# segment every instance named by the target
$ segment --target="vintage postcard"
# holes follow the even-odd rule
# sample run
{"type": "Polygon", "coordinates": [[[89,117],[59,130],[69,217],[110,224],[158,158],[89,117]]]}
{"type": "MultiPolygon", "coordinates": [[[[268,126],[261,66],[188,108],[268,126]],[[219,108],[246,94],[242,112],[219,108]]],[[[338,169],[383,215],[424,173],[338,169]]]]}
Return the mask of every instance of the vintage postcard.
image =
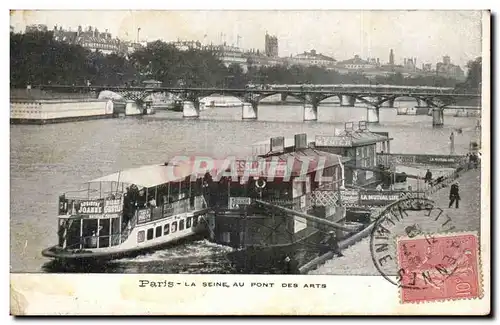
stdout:
{"type": "Polygon", "coordinates": [[[10,310],[12,315],[487,315],[490,311],[490,11],[403,10],[395,11],[359,10],[258,11],[192,10],[106,11],[10,10],[10,310]]]}

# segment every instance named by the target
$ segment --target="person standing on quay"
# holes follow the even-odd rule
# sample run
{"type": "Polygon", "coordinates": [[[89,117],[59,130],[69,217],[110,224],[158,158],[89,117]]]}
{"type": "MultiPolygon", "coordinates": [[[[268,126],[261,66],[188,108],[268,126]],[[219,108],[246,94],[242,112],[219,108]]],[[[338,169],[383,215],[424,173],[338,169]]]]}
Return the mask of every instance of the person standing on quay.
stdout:
{"type": "Polygon", "coordinates": [[[460,198],[459,191],[459,185],[457,181],[456,183],[452,184],[450,190],[449,199],[450,197],[450,199],[449,207],[450,209],[455,201],[455,207],[458,208],[459,208],[459,202],[460,198]]]}
{"type": "Polygon", "coordinates": [[[427,168],[427,171],[425,175],[425,183],[429,183],[430,184],[432,180],[432,173],[429,168],[428,170],[427,168]]]}

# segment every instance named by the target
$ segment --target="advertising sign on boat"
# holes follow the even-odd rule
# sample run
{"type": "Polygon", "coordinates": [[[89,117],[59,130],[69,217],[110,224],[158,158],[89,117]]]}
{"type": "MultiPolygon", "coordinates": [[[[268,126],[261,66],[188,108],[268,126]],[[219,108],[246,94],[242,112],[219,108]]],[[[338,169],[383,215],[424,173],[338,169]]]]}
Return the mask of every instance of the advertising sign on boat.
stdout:
{"type": "Polygon", "coordinates": [[[236,162],[237,174],[241,176],[244,175],[259,177],[261,167],[260,166],[261,164],[259,160],[237,160],[236,162]]]}
{"type": "Polygon", "coordinates": [[[238,209],[241,207],[239,206],[250,205],[251,203],[251,199],[248,197],[230,197],[229,200],[228,208],[231,209],[238,209]]]}
{"type": "Polygon", "coordinates": [[[121,199],[116,199],[114,200],[106,200],[104,206],[104,213],[118,213],[122,211],[123,204],[122,203],[121,199]]]}
{"type": "Polygon", "coordinates": [[[379,206],[388,204],[399,200],[403,193],[401,192],[388,191],[384,192],[380,191],[359,191],[359,204],[362,205],[379,206]]]}
{"type": "Polygon", "coordinates": [[[149,209],[144,209],[142,210],[138,210],[138,223],[143,223],[147,222],[151,220],[151,210],[149,209]]]}
{"type": "Polygon", "coordinates": [[[262,174],[262,176],[273,177],[285,177],[287,174],[288,166],[287,161],[267,161],[269,162],[265,162],[265,170],[262,174]]]}
{"type": "Polygon", "coordinates": [[[420,155],[416,156],[416,163],[435,165],[452,165],[460,162],[463,158],[462,156],[437,155],[420,155]]]}
{"type": "Polygon", "coordinates": [[[79,201],[80,205],[78,210],[78,214],[102,214],[103,212],[104,201],[101,199],[99,200],[91,200],[79,201]]]}
{"type": "Polygon", "coordinates": [[[287,165],[287,161],[279,161],[275,160],[267,161],[263,159],[258,160],[236,160],[236,167],[238,176],[259,177],[284,177],[288,169],[287,165]]]}
{"type": "Polygon", "coordinates": [[[387,162],[391,165],[413,164],[436,165],[453,165],[459,163],[463,160],[463,156],[453,155],[422,155],[400,154],[377,154],[377,163],[382,164],[387,162]]]}
{"type": "Polygon", "coordinates": [[[340,191],[342,205],[354,205],[358,203],[359,197],[359,190],[355,189],[344,189],[340,191]]]}

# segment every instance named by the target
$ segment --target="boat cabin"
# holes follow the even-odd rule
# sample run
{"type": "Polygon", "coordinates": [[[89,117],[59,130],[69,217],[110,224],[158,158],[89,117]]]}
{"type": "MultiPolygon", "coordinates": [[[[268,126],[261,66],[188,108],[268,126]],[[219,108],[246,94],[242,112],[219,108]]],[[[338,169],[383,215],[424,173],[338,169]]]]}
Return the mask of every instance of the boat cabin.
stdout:
{"type": "MultiPolygon", "coordinates": [[[[318,197],[313,194],[320,192],[325,193],[320,199],[332,199],[330,211],[324,212],[322,217],[331,217],[336,212],[335,207],[340,205],[338,192],[344,185],[344,170],[341,156],[321,151],[308,147],[305,134],[296,135],[295,145],[287,150],[284,145],[285,141],[283,137],[271,138],[268,153],[247,159],[236,160],[234,177],[224,177],[215,183],[215,188],[210,190],[209,205],[215,209],[214,223],[212,235],[215,242],[236,247],[258,244],[275,245],[288,244],[293,236],[300,238],[304,236],[304,232],[317,230],[306,229],[308,224],[307,219],[294,218],[282,213],[270,213],[265,208],[253,203],[257,200],[265,201],[274,205],[306,213],[314,211],[318,197]]],[[[227,169],[227,174],[232,171],[227,169]]]]}
{"type": "Polygon", "coordinates": [[[206,209],[206,203],[202,193],[203,187],[202,183],[203,173],[193,181],[191,163],[169,164],[161,165],[153,165],[125,170],[95,179],[87,183],[85,189],[81,191],[67,192],[59,197],[59,228],[58,235],[60,248],[77,250],[82,249],[105,248],[117,246],[124,242],[128,237],[132,229],[138,225],[180,214],[206,209]]]}
{"type": "Polygon", "coordinates": [[[352,122],[345,123],[345,129],[338,134],[330,135],[317,135],[315,138],[314,147],[319,150],[340,155],[348,159],[346,163],[345,178],[346,183],[355,186],[365,186],[378,181],[378,177],[374,172],[378,168],[379,162],[377,159],[377,153],[390,153],[390,141],[394,139],[389,137],[387,132],[372,132],[368,130],[365,121],[360,121],[358,125],[358,129],[355,131],[352,122]]]}
{"type": "Polygon", "coordinates": [[[318,189],[333,191],[337,191],[343,186],[344,178],[344,171],[341,156],[307,147],[306,134],[300,134],[297,138],[296,145],[289,148],[283,146],[285,139],[281,137],[271,138],[271,150],[265,154],[254,156],[248,159],[237,159],[234,165],[237,170],[232,174],[230,168],[225,169],[226,175],[233,175],[233,177],[221,177],[217,184],[219,196],[214,204],[231,207],[230,198],[235,197],[249,197],[253,199],[295,201],[298,205],[300,198],[318,189]]]}

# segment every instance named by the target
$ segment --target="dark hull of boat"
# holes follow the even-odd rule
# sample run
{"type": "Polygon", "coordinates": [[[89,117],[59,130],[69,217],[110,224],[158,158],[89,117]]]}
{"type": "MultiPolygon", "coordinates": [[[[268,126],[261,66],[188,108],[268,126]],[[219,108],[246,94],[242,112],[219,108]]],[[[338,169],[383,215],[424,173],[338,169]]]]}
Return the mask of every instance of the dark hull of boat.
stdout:
{"type": "Polygon", "coordinates": [[[239,273],[248,274],[298,274],[299,267],[323,252],[320,242],[324,237],[324,234],[318,231],[309,236],[288,244],[272,245],[265,246],[261,245],[254,245],[245,247],[232,252],[227,255],[233,266],[239,273]]]}

